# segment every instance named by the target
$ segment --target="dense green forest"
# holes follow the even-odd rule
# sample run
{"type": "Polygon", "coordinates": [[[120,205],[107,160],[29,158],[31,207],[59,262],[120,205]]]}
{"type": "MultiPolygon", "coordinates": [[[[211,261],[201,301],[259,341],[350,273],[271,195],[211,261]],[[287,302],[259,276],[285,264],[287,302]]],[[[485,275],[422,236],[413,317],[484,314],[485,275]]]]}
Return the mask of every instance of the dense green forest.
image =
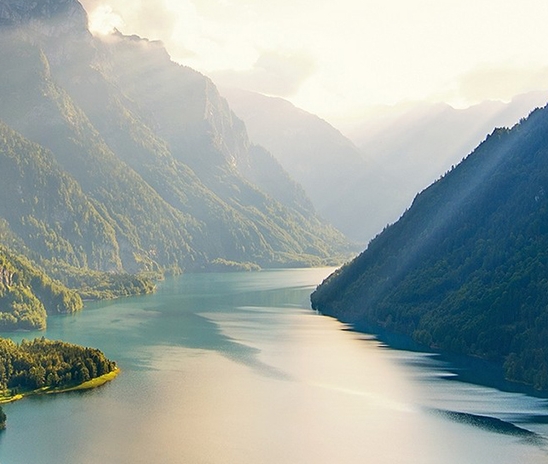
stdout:
{"type": "Polygon", "coordinates": [[[7,339],[0,339],[0,390],[8,397],[20,393],[32,391],[46,387],[53,388],[64,388],[80,384],[109,373],[116,369],[116,364],[105,357],[103,353],[96,349],[83,347],[59,341],[52,341],[42,338],[31,341],[24,340],[19,344],[7,339]]]}
{"type": "Polygon", "coordinates": [[[469,156],[437,182],[417,196],[410,209],[394,224],[388,227],[372,241],[362,254],[328,278],[311,296],[313,307],[325,313],[369,330],[382,329],[409,335],[419,343],[442,350],[480,357],[503,364],[507,378],[532,385],[540,390],[548,388],[548,108],[537,110],[513,128],[497,130],[469,156]]]}
{"type": "MultiPolygon", "coordinates": [[[[20,398],[28,394],[51,392],[60,392],[76,387],[92,380],[101,378],[108,379],[107,374],[116,374],[116,363],[106,358],[102,352],[93,348],[88,348],[60,341],[52,341],[42,338],[30,341],[24,340],[19,344],[7,339],[0,338],[0,403],[20,398]]],[[[0,406],[0,431],[6,427],[6,415],[0,406]]],[[[94,386],[101,384],[97,382],[94,386]]]]}
{"type": "Polygon", "coordinates": [[[102,272],[76,268],[67,268],[60,265],[48,266],[49,275],[24,256],[8,250],[0,244],[0,332],[16,330],[45,330],[48,315],[73,313],[83,308],[83,299],[101,299],[151,293],[155,287],[150,278],[144,276],[102,272]],[[60,276],[58,281],[50,276],[60,276]]]}

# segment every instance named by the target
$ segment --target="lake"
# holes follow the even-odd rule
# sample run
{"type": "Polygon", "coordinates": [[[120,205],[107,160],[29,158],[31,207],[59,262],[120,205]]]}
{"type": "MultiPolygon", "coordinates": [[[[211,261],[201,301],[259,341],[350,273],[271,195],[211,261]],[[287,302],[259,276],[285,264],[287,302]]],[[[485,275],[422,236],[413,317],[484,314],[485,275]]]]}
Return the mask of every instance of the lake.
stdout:
{"type": "Polygon", "coordinates": [[[332,270],[328,269],[295,269],[245,273],[184,275],[161,282],[156,295],[90,304],[78,315],[50,317],[46,333],[26,334],[27,339],[38,335],[100,348],[121,367],[122,373],[111,383],[92,391],[33,398],[3,406],[8,416],[8,429],[0,435],[0,464],[135,464],[140,463],[329,464],[337,463],[416,464],[525,464],[548,463],[548,400],[455,381],[449,366],[434,355],[390,349],[372,337],[351,331],[335,320],[314,313],[309,307],[309,296],[314,287],[332,270]]]}

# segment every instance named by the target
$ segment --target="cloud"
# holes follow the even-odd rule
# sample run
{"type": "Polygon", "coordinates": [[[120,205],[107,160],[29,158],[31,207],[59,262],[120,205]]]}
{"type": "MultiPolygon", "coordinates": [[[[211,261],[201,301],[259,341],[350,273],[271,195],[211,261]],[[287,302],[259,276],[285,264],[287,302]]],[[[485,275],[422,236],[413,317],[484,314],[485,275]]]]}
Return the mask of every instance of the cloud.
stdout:
{"type": "Polygon", "coordinates": [[[99,5],[88,14],[90,31],[94,34],[105,35],[111,33],[116,29],[120,29],[125,24],[122,18],[119,14],[115,13],[111,6],[107,5],[99,5]]]}
{"type": "Polygon", "coordinates": [[[176,54],[178,58],[185,58],[195,56],[195,52],[187,47],[196,46],[196,37],[200,37],[203,22],[199,16],[192,1],[188,0],[157,0],[153,2],[146,0],[81,0],[82,4],[88,13],[90,29],[93,34],[107,34],[116,29],[128,35],[135,34],[151,40],[160,40],[168,45],[172,54],[176,54]]]}
{"type": "Polygon", "coordinates": [[[454,2],[425,0],[340,0],[336,2],[313,2],[309,0],[147,0],[80,0],[92,18],[95,31],[107,31],[113,27],[128,35],[135,34],[153,40],[161,40],[174,60],[212,77],[219,85],[238,87],[287,98],[296,104],[327,119],[345,114],[354,117],[375,105],[392,104],[409,100],[445,101],[457,106],[467,106],[488,99],[507,101],[520,92],[548,89],[548,56],[544,45],[548,40],[548,28],[543,26],[548,10],[548,2],[541,0],[525,0],[521,3],[491,0],[454,2]]]}
{"type": "Polygon", "coordinates": [[[295,94],[301,86],[314,72],[316,68],[314,60],[309,56],[303,53],[284,53],[273,51],[262,53],[251,69],[241,71],[235,70],[216,71],[209,74],[219,86],[243,88],[266,94],[287,97],[295,94]]]}
{"type": "Polygon", "coordinates": [[[95,29],[95,20],[99,24],[111,22],[115,22],[115,27],[128,34],[137,34],[152,40],[166,40],[174,35],[174,31],[184,23],[187,29],[191,31],[193,25],[198,21],[198,15],[191,0],[157,0],[153,2],[146,0],[81,0],[82,4],[88,13],[90,20],[90,26],[95,29]]]}

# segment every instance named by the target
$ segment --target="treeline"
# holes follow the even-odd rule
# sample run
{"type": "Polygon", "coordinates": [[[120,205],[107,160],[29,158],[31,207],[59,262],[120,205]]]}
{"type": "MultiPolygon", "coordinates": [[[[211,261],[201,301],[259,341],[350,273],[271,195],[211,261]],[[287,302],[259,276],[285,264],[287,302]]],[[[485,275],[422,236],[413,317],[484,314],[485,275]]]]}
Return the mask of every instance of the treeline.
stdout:
{"type": "Polygon", "coordinates": [[[59,341],[52,341],[42,338],[31,341],[24,340],[19,344],[7,339],[0,339],[0,390],[4,391],[5,397],[46,387],[55,388],[65,388],[85,382],[111,372],[116,368],[116,364],[105,357],[101,351],[59,341]]]}
{"type": "Polygon", "coordinates": [[[476,356],[503,364],[507,379],[526,383],[548,391],[548,135],[548,109],[538,110],[511,130],[497,130],[462,163],[418,196],[411,207],[397,223],[384,230],[360,256],[326,280],[312,296],[312,307],[362,327],[379,328],[409,335],[422,344],[446,351],[476,356]]]}
{"type": "Polygon", "coordinates": [[[76,290],[83,300],[88,300],[111,299],[136,295],[141,295],[153,293],[155,289],[154,281],[159,280],[163,277],[164,273],[159,271],[146,273],[130,274],[124,272],[118,273],[111,273],[96,271],[89,269],[76,268],[64,265],[58,265],[50,268],[51,275],[58,279],[66,286],[76,290]]]}

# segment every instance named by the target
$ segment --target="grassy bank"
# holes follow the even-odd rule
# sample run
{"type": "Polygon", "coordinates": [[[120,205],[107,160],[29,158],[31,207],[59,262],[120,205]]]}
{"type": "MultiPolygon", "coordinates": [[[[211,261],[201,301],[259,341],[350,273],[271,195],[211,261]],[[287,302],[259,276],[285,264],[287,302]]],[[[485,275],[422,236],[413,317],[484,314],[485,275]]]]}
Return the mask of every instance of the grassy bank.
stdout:
{"type": "Polygon", "coordinates": [[[50,387],[46,387],[26,392],[21,392],[13,395],[6,391],[0,393],[0,404],[10,403],[22,399],[26,397],[47,394],[54,394],[92,389],[99,387],[112,380],[120,373],[120,369],[116,368],[115,370],[101,376],[79,384],[66,387],[58,387],[54,388],[50,387]]]}

